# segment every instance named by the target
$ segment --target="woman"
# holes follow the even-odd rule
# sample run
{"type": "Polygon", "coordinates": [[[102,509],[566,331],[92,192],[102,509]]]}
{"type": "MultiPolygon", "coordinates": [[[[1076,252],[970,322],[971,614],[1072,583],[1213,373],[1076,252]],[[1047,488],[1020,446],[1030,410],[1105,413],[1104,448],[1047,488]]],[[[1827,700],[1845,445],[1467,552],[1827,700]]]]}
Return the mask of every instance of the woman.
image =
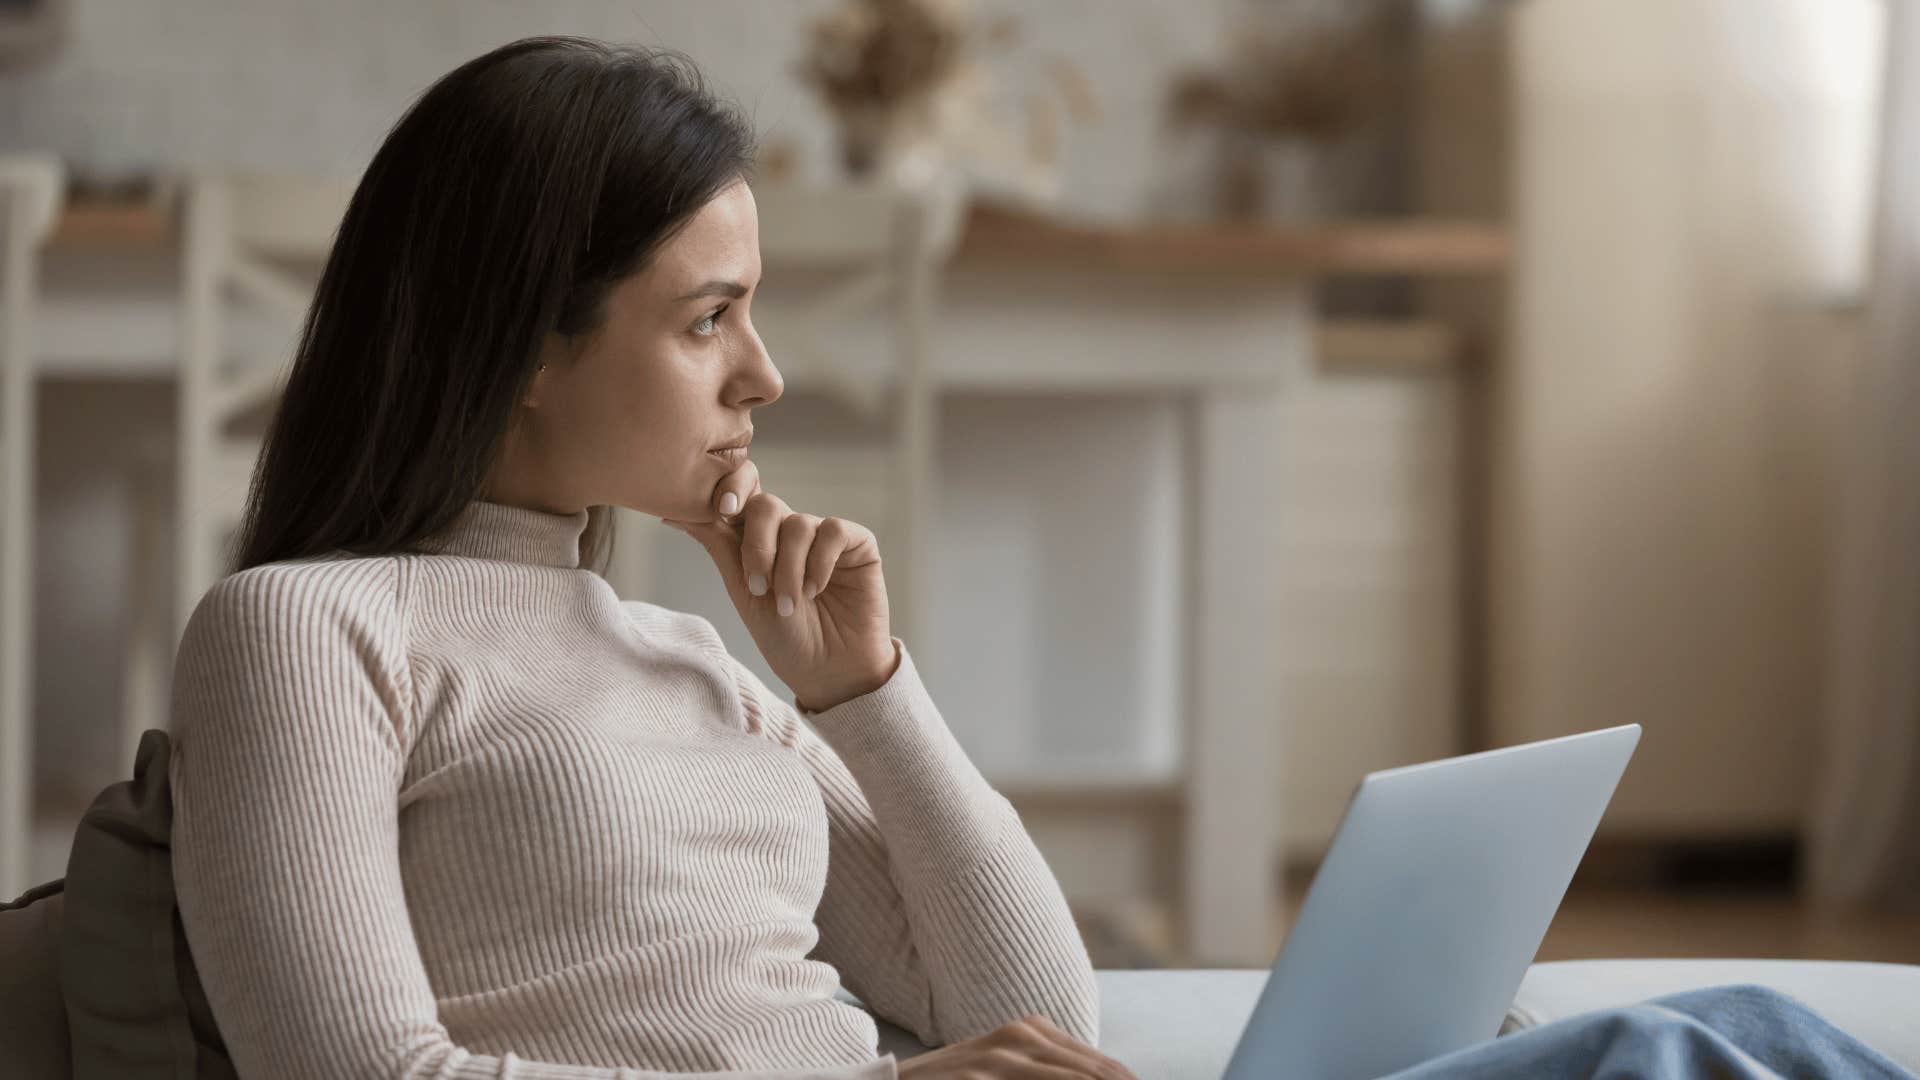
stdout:
{"type": "Polygon", "coordinates": [[[693,1072],[772,1078],[1131,1076],[1098,1051],[1094,974],[1056,882],[1008,803],[985,782],[951,736],[890,625],[881,554],[863,525],[796,512],[762,485],[745,449],[754,410],[778,400],[783,382],[748,318],[760,271],[747,130],[684,63],[581,39],[518,41],[461,66],[429,89],[388,135],[355,191],[325,269],[254,481],[234,571],[198,602],[176,659],[173,857],[181,918],[222,1037],[241,1076],[634,1077],[693,1072]],[[730,655],[705,618],[618,599],[603,578],[612,506],[658,515],[702,543],[766,661],[797,694],[790,707],[730,655]],[[833,996],[842,983],[878,1013],[943,1049],[902,1063],[878,1055],[874,1020],[833,996]]]}

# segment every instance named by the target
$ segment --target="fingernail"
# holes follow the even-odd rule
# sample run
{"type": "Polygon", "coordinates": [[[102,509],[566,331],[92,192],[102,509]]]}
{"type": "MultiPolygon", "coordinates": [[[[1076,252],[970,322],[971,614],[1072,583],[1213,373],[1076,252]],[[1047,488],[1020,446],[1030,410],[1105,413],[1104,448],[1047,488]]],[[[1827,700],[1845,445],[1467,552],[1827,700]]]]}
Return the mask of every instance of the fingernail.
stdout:
{"type": "Polygon", "coordinates": [[[783,595],[778,598],[777,605],[778,613],[782,616],[789,616],[793,613],[794,607],[794,603],[791,597],[783,595]]]}
{"type": "Polygon", "coordinates": [[[720,512],[725,515],[731,515],[737,512],[739,508],[739,498],[736,492],[726,492],[720,502],[720,512]]]}
{"type": "Polygon", "coordinates": [[[757,596],[764,595],[767,591],[767,580],[763,575],[755,573],[748,576],[748,587],[751,594],[757,596]]]}
{"type": "Polygon", "coordinates": [[[818,591],[817,586],[812,583],[808,583],[804,586],[803,591],[805,598],[810,601],[814,599],[818,591]]]}

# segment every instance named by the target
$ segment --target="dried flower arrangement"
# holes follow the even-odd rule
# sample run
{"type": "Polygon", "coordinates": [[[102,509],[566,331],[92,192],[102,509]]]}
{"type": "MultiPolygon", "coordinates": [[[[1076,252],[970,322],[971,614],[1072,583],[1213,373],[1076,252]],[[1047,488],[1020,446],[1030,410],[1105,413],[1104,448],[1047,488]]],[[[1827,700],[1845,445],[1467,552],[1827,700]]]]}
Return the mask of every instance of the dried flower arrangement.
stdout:
{"type": "Polygon", "coordinates": [[[1379,19],[1353,18],[1304,22],[1281,33],[1256,28],[1235,35],[1232,57],[1223,69],[1189,72],[1173,82],[1166,102],[1166,120],[1172,131],[1213,133],[1221,144],[1214,196],[1218,212],[1229,217],[1257,216],[1263,209],[1275,156],[1266,150],[1279,145],[1291,151],[1291,157],[1303,164],[1380,117],[1393,100],[1404,72],[1392,62],[1393,50],[1383,47],[1385,29],[1379,19]]]}
{"type": "Polygon", "coordinates": [[[1069,61],[1059,56],[1045,58],[1039,68],[1047,85],[1027,95],[1028,122],[1024,141],[995,119],[987,103],[989,84],[978,58],[990,50],[1003,52],[1017,40],[1017,23],[1008,16],[977,25],[968,17],[962,0],[847,0],[811,24],[809,48],[797,68],[802,81],[815,89],[839,128],[844,169],[853,176],[883,175],[900,182],[926,181],[952,157],[1029,195],[1047,195],[1055,182],[1062,128],[1059,101],[1075,120],[1092,120],[1097,114],[1086,77],[1069,61]]]}
{"type": "Polygon", "coordinates": [[[1190,72],[1175,82],[1169,97],[1169,119],[1177,125],[1214,125],[1268,136],[1323,141],[1338,137],[1376,114],[1394,72],[1382,58],[1377,32],[1362,22],[1312,24],[1282,35],[1267,33],[1237,36],[1235,55],[1224,71],[1190,72]]]}

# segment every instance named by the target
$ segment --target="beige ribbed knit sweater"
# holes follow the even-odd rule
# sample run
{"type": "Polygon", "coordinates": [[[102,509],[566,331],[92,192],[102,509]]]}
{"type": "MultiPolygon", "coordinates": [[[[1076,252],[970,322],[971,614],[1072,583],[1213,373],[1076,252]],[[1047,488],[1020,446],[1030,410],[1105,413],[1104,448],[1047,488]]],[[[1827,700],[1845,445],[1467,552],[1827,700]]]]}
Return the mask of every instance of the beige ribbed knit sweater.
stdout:
{"type": "Polygon", "coordinates": [[[884,687],[817,714],[802,714],[727,653],[707,619],[619,597],[578,559],[587,512],[561,515],[476,501],[428,554],[316,558],[260,566],[225,578],[200,601],[180,644],[173,689],[173,860],[181,917],[214,1014],[242,1077],[651,1077],[660,1072],[846,1080],[897,1076],[868,1015],[832,996],[842,983],[875,1011],[934,1045],[968,1038],[1035,1011],[1089,1042],[1097,1040],[1097,997],[1090,963],[1057,884],[1010,805],[987,784],[952,737],[906,653],[884,687]]]}

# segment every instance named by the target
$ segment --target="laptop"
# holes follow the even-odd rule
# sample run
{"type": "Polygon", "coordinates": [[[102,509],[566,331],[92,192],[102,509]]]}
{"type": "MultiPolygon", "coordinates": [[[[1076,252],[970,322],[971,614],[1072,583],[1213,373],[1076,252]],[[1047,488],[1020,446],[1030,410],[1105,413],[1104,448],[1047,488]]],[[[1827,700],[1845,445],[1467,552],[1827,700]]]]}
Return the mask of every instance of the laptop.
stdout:
{"type": "Polygon", "coordinates": [[[1357,1080],[1379,1077],[1495,1037],[1640,737],[1640,725],[1628,725],[1368,774],[1356,790],[1233,1054],[1224,1080],[1357,1080]]]}

